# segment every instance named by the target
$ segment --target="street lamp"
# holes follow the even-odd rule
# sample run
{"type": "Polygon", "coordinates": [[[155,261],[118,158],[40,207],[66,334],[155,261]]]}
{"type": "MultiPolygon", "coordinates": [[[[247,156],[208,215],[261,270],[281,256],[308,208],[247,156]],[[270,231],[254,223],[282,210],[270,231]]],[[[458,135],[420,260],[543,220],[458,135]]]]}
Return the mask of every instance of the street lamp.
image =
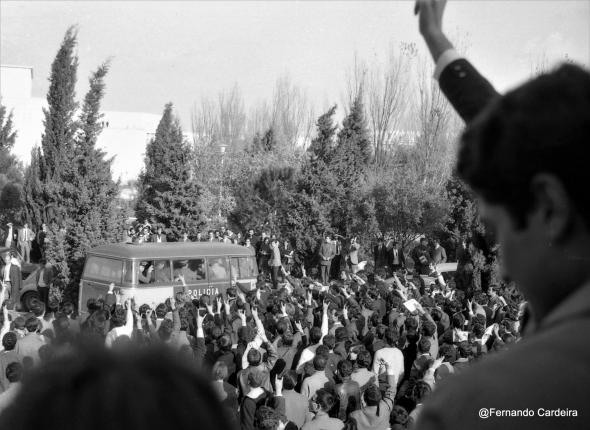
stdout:
{"type": "Polygon", "coordinates": [[[219,193],[218,215],[219,219],[221,219],[221,204],[222,200],[223,180],[223,168],[225,153],[227,148],[227,144],[219,142],[221,143],[218,144],[221,157],[221,179],[219,193]]]}

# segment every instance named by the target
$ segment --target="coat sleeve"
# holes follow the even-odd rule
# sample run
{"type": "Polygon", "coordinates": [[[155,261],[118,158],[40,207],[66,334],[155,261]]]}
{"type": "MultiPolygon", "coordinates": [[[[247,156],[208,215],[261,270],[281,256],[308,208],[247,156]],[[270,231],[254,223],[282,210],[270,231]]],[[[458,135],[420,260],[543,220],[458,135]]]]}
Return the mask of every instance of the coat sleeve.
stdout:
{"type": "Polygon", "coordinates": [[[12,264],[11,269],[9,275],[12,288],[13,291],[18,292],[21,290],[22,286],[22,277],[20,269],[16,266],[12,264]]]}
{"type": "Polygon", "coordinates": [[[461,58],[454,61],[445,67],[441,73],[439,80],[439,84],[440,88],[453,107],[465,122],[468,123],[474,119],[490,102],[499,96],[497,92],[487,79],[482,76],[472,64],[465,59],[461,58]]]}
{"type": "Polygon", "coordinates": [[[240,410],[240,428],[243,430],[255,430],[254,423],[255,414],[256,410],[256,403],[250,399],[246,397],[242,402],[240,410]]]}

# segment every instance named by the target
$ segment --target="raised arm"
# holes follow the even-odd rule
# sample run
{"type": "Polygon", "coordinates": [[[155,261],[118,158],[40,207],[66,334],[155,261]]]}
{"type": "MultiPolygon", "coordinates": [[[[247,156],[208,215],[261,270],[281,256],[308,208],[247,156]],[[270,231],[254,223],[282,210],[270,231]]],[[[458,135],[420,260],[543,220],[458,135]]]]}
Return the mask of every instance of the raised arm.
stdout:
{"type": "Polygon", "coordinates": [[[4,347],[1,342],[1,341],[4,337],[5,334],[8,333],[10,327],[10,323],[8,315],[8,311],[6,306],[4,303],[4,289],[3,289],[1,294],[0,295],[0,305],[2,308],[3,318],[3,323],[2,327],[0,331],[0,351],[4,351],[4,347]]]}
{"type": "Polygon", "coordinates": [[[442,21],[446,0],[416,0],[415,13],[419,15],[419,30],[424,39],[436,65],[435,76],[439,81],[441,89],[458,114],[462,117],[465,122],[470,122],[494,98],[499,95],[491,84],[466,60],[460,56],[442,30],[442,21]]]}

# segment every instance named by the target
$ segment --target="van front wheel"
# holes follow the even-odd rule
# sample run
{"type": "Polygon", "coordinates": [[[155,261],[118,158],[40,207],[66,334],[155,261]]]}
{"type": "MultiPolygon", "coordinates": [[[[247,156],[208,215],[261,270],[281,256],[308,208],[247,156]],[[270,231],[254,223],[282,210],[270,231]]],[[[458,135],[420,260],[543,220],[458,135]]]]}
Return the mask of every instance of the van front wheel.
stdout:
{"type": "Polygon", "coordinates": [[[30,291],[26,293],[21,297],[21,303],[25,311],[30,311],[34,300],[40,300],[40,297],[37,291],[30,291]]]}

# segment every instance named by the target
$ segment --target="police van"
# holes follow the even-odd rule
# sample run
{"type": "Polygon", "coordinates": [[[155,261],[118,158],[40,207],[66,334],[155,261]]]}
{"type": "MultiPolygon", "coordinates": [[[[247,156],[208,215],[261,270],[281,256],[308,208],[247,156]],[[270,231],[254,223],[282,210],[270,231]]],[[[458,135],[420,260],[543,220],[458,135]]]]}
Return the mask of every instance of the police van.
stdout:
{"type": "Polygon", "coordinates": [[[224,294],[230,286],[238,286],[246,292],[255,289],[258,273],[254,252],[250,249],[242,246],[231,244],[203,242],[168,242],[170,243],[112,244],[96,247],[88,251],[80,284],[78,309],[84,314],[87,301],[92,298],[106,297],[111,282],[115,284],[123,299],[134,297],[137,304],[159,304],[186,288],[193,299],[197,299],[204,294],[213,295],[224,294]],[[185,288],[180,278],[184,278],[185,288]]]}

